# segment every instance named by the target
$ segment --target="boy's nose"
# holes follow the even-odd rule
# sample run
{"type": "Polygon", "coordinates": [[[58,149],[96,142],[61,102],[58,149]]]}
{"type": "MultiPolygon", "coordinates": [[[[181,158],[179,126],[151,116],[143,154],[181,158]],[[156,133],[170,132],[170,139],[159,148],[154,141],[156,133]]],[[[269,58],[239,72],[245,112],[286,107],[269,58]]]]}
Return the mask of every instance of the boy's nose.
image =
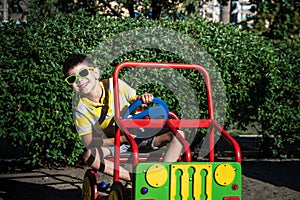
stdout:
{"type": "Polygon", "coordinates": [[[81,81],[85,78],[83,78],[79,76],[78,75],[77,82],[77,83],[81,83],[81,81]]]}

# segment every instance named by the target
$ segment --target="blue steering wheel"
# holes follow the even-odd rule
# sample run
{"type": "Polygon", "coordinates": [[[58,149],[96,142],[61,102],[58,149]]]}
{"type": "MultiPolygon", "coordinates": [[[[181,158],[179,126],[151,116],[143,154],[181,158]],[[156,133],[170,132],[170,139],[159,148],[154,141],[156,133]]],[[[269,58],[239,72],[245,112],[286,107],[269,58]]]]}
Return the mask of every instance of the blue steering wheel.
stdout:
{"type": "MultiPolygon", "coordinates": [[[[167,104],[162,100],[160,98],[154,97],[151,103],[155,104],[147,109],[135,114],[132,114],[134,110],[143,104],[142,100],[138,100],[132,103],[127,109],[124,115],[123,114],[123,119],[145,119],[143,118],[148,117],[151,119],[162,119],[166,120],[168,119],[169,111],[167,104]]],[[[136,135],[136,138],[148,138],[153,136],[157,134],[163,127],[163,126],[159,128],[135,128],[131,129],[132,133],[136,135]]]]}
{"type": "Polygon", "coordinates": [[[123,116],[123,119],[142,119],[148,116],[149,116],[150,119],[163,119],[167,120],[168,118],[169,110],[167,104],[161,99],[156,97],[155,96],[151,102],[157,104],[139,113],[135,114],[134,113],[131,117],[130,115],[135,109],[142,105],[142,100],[138,100],[134,102],[131,104],[130,105],[123,116]]]}

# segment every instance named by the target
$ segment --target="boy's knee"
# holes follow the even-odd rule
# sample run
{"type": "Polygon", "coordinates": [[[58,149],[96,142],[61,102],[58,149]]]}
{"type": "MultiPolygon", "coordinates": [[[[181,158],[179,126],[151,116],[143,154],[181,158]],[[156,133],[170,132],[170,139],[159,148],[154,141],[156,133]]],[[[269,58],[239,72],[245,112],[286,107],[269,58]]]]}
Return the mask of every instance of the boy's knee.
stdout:
{"type": "Polygon", "coordinates": [[[91,153],[90,154],[90,150],[87,150],[83,155],[83,161],[86,165],[86,162],[88,159],[91,153]]]}
{"type": "Polygon", "coordinates": [[[93,168],[93,169],[97,170],[101,172],[104,172],[105,169],[104,158],[103,152],[101,148],[99,149],[95,147],[88,149],[85,153],[83,157],[83,160],[86,165],[93,168]]]}
{"type": "MultiPolygon", "coordinates": [[[[167,142],[171,142],[175,137],[173,133],[172,132],[168,132],[166,135],[166,140],[167,142]]],[[[185,140],[185,135],[183,131],[179,130],[178,129],[178,134],[180,134],[185,140]]]]}
{"type": "Polygon", "coordinates": [[[97,149],[95,148],[91,148],[87,150],[83,156],[83,160],[86,165],[88,166],[92,166],[92,164],[93,164],[95,160],[97,155],[96,156],[97,149]]]}

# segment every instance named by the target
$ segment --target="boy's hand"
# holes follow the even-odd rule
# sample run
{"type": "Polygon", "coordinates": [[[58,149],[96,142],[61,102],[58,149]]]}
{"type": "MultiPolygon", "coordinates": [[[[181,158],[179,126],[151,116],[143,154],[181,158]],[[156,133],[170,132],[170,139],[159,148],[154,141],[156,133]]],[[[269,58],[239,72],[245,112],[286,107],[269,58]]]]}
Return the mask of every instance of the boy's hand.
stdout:
{"type": "Polygon", "coordinates": [[[143,104],[142,103],[142,107],[146,107],[147,105],[147,104],[151,103],[153,99],[153,95],[151,94],[144,94],[138,97],[140,98],[138,99],[142,100],[143,104]]]}

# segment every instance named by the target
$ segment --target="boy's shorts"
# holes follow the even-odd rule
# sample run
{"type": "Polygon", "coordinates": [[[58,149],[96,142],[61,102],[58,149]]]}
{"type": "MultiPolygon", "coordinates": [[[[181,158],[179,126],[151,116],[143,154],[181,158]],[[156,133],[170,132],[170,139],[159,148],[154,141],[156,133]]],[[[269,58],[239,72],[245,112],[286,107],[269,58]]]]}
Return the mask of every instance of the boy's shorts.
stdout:
{"type": "MultiPolygon", "coordinates": [[[[154,136],[150,138],[134,138],[134,139],[137,144],[139,151],[143,151],[141,152],[147,151],[156,150],[160,148],[154,146],[155,137],[154,136]]],[[[131,151],[131,146],[127,143],[122,143],[120,147],[120,153],[124,153],[130,151],[131,151]]],[[[110,150],[111,154],[111,156],[114,156],[114,152],[115,148],[114,146],[108,146],[107,148],[110,150]]]]}
{"type": "MultiPolygon", "coordinates": [[[[154,145],[155,137],[162,134],[169,132],[171,131],[168,128],[164,127],[154,135],[151,137],[146,137],[148,138],[142,137],[138,137],[140,136],[135,137],[134,139],[137,144],[140,153],[141,152],[150,152],[154,150],[158,150],[160,148],[155,146],[154,145]]],[[[120,146],[120,153],[129,152],[127,151],[132,151],[130,145],[127,143],[125,143],[120,146]]],[[[114,146],[109,146],[108,148],[110,151],[112,156],[114,156],[114,146]]]]}
{"type": "Polygon", "coordinates": [[[151,151],[152,150],[156,150],[160,148],[155,146],[154,145],[155,138],[154,136],[149,138],[145,138],[135,137],[134,139],[137,144],[139,150],[147,150],[151,151]]]}

